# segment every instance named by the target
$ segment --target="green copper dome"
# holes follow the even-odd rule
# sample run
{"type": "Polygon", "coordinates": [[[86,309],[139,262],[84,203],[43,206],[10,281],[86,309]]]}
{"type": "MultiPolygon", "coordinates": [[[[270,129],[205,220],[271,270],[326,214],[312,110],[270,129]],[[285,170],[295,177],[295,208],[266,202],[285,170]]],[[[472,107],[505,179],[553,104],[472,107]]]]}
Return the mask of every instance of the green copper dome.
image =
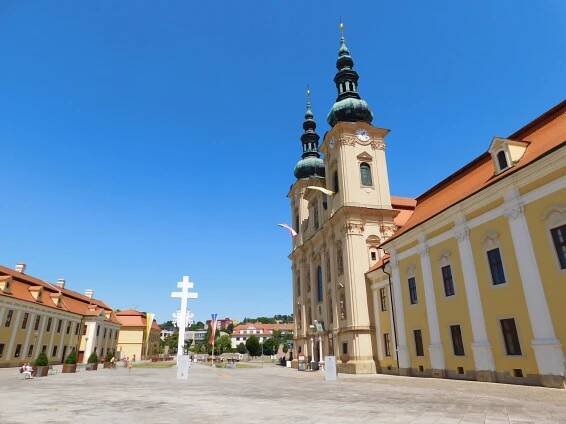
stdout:
{"type": "Polygon", "coordinates": [[[320,138],[316,131],[316,123],[311,109],[310,98],[310,90],[307,90],[307,102],[305,118],[303,125],[304,132],[301,137],[303,152],[301,158],[297,163],[294,169],[294,176],[298,179],[313,177],[325,177],[325,167],[323,159],[320,158],[320,154],[318,150],[318,142],[320,138]]]}
{"type": "MultiPolygon", "coordinates": [[[[356,71],[353,69],[354,65],[353,59],[347,46],[343,34],[340,39],[340,45],[338,57],[336,64],[338,71],[335,76],[334,81],[338,91],[338,96],[327,117],[327,121],[332,127],[338,122],[364,122],[371,123],[373,119],[373,115],[366,101],[361,98],[358,92],[358,81],[359,77],[356,71]]],[[[343,24],[340,25],[341,31],[343,30],[343,24]]]]}

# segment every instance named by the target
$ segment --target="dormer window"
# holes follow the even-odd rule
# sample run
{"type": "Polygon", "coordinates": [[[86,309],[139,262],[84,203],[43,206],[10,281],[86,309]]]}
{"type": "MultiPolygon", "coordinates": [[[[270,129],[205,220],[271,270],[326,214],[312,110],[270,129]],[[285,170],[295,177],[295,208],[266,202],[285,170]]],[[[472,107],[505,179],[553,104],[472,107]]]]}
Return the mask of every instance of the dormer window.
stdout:
{"type": "Polygon", "coordinates": [[[11,289],[10,289],[12,278],[9,276],[1,276],[0,279],[0,291],[5,294],[11,294],[11,289]]]}
{"type": "Polygon", "coordinates": [[[499,171],[502,171],[508,168],[509,166],[505,152],[505,151],[502,150],[497,153],[497,161],[499,169],[499,171]]]}
{"type": "Polygon", "coordinates": [[[489,150],[494,164],[495,174],[498,174],[514,166],[523,156],[528,146],[528,142],[507,139],[496,137],[492,140],[489,150]]]}

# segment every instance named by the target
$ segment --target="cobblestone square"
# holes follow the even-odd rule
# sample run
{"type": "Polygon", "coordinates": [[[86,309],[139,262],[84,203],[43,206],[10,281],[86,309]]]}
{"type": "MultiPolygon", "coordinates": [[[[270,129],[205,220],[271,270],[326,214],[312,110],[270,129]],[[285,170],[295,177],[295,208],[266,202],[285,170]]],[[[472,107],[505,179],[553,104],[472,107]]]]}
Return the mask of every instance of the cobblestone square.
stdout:
{"type": "Polygon", "coordinates": [[[274,366],[234,369],[213,369],[200,364],[191,368],[189,381],[175,380],[175,368],[165,368],[103,369],[93,372],[82,371],[76,374],[59,374],[24,381],[15,369],[0,369],[3,396],[0,411],[0,424],[54,423],[267,423],[485,423],[566,423],[566,391],[547,388],[378,375],[354,376],[340,375],[337,382],[325,382],[321,374],[301,372],[274,366]]]}

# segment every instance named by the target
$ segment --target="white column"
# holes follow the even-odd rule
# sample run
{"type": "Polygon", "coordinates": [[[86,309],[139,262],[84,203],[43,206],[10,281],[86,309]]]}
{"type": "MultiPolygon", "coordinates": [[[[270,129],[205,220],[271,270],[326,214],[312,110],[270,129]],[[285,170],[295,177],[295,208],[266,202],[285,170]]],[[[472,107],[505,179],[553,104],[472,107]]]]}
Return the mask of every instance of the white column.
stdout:
{"type": "Polygon", "coordinates": [[[444,355],[440,333],[436,303],[436,299],[432,274],[428,251],[428,247],[423,236],[419,237],[420,244],[419,248],[421,268],[423,276],[427,317],[429,330],[430,342],[429,350],[431,363],[432,370],[444,370],[445,366],[444,355]]]}
{"type": "Polygon", "coordinates": [[[323,337],[321,336],[319,336],[319,364],[323,362],[324,361],[323,354],[323,345],[322,347],[323,341],[323,337]]]}
{"type": "Polygon", "coordinates": [[[88,323],[86,336],[86,340],[83,359],[83,363],[87,363],[88,358],[93,351],[93,348],[96,344],[96,333],[97,321],[92,321],[88,323]]]}
{"type": "Polygon", "coordinates": [[[52,319],[52,324],[50,329],[51,335],[49,343],[46,354],[48,358],[51,358],[52,354],[52,349],[58,321],[58,317],[53,316],[52,319]]]}
{"type": "Polygon", "coordinates": [[[402,292],[400,279],[400,275],[396,253],[393,249],[389,250],[390,257],[391,273],[391,277],[393,297],[392,301],[395,309],[397,342],[397,353],[399,364],[399,368],[404,369],[410,368],[410,358],[407,343],[402,292]]]}
{"type": "Polygon", "coordinates": [[[379,301],[378,292],[379,288],[377,286],[374,282],[371,286],[373,300],[374,310],[375,331],[376,337],[377,352],[378,360],[382,361],[384,357],[384,353],[382,343],[381,329],[380,314],[380,307],[378,303],[379,301]]]}
{"type": "MultiPolygon", "coordinates": [[[[11,331],[12,329],[7,349],[6,360],[12,359],[13,353],[13,349],[16,335],[19,330],[20,321],[20,317],[23,311],[19,310],[15,310],[15,314],[13,315],[10,327],[11,331]]],[[[20,351],[20,358],[22,354],[20,351]]]]}
{"type": "MultiPolygon", "coordinates": [[[[63,320],[61,328],[60,338],[57,355],[57,358],[63,354],[63,347],[66,334],[66,332],[67,320],[63,320]]],[[[64,358],[62,358],[63,362],[64,358]]]]}
{"type": "Polygon", "coordinates": [[[26,331],[25,341],[24,342],[21,356],[22,358],[27,357],[30,338],[33,332],[35,318],[36,314],[34,313],[29,313],[28,321],[26,331]]]}
{"type": "Polygon", "coordinates": [[[560,341],[556,337],[534,251],[533,245],[523,207],[519,199],[519,194],[514,190],[505,195],[506,202],[504,208],[509,224],[523,289],[534,338],[531,344],[535,352],[538,367],[540,375],[550,375],[563,376],[565,372],[564,355],[560,341]]]}
{"type": "Polygon", "coordinates": [[[311,362],[314,362],[314,337],[312,337],[310,338],[311,344],[311,362]]]}
{"type": "Polygon", "coordinates": [[[472,348],[474,356],[474,365],[476,371],[495,371],[495,366],[490,343],[488,338],[476,271],[471,243],[469,237],[469,229],[467,228],[463,217],[461,217],[456,224],[454,231],[455,238],[457,239],[459,255],[461,264],[468,307],[473,337],[472,348]]]}
{"type": "Polygon", "coordinates": [[[41,319],[41,322],[38,337],[36,342],[35,351],[33,355],[35,359],[37,356],[41,351],[41,347],[48,317],[47,315],[43,315],[41,319]]]}

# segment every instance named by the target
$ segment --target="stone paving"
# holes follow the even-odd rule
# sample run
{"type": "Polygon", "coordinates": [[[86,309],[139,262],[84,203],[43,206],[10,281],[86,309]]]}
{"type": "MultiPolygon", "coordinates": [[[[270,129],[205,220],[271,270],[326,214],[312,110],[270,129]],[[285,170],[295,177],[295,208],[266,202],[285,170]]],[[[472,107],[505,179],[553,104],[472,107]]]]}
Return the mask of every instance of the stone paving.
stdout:
{"type": "Polygon", "coordinates": [[[340,376],[337,382],[325,382],[321,374],[300,372],[270,365],[263,368],[215,369],[202,365],[191,367],[189,381],[176,381],[174,368],[101,369],[95,372],[82,371],[76,374],[60,374],[24,381],[15,369],[0,369],[0,424],[41,423],[206,423],[270,424],[289,423],[436,423],[498,423],[566,423],[566,390],[472,382],[377,375],[365,376],[340,376]]]}

